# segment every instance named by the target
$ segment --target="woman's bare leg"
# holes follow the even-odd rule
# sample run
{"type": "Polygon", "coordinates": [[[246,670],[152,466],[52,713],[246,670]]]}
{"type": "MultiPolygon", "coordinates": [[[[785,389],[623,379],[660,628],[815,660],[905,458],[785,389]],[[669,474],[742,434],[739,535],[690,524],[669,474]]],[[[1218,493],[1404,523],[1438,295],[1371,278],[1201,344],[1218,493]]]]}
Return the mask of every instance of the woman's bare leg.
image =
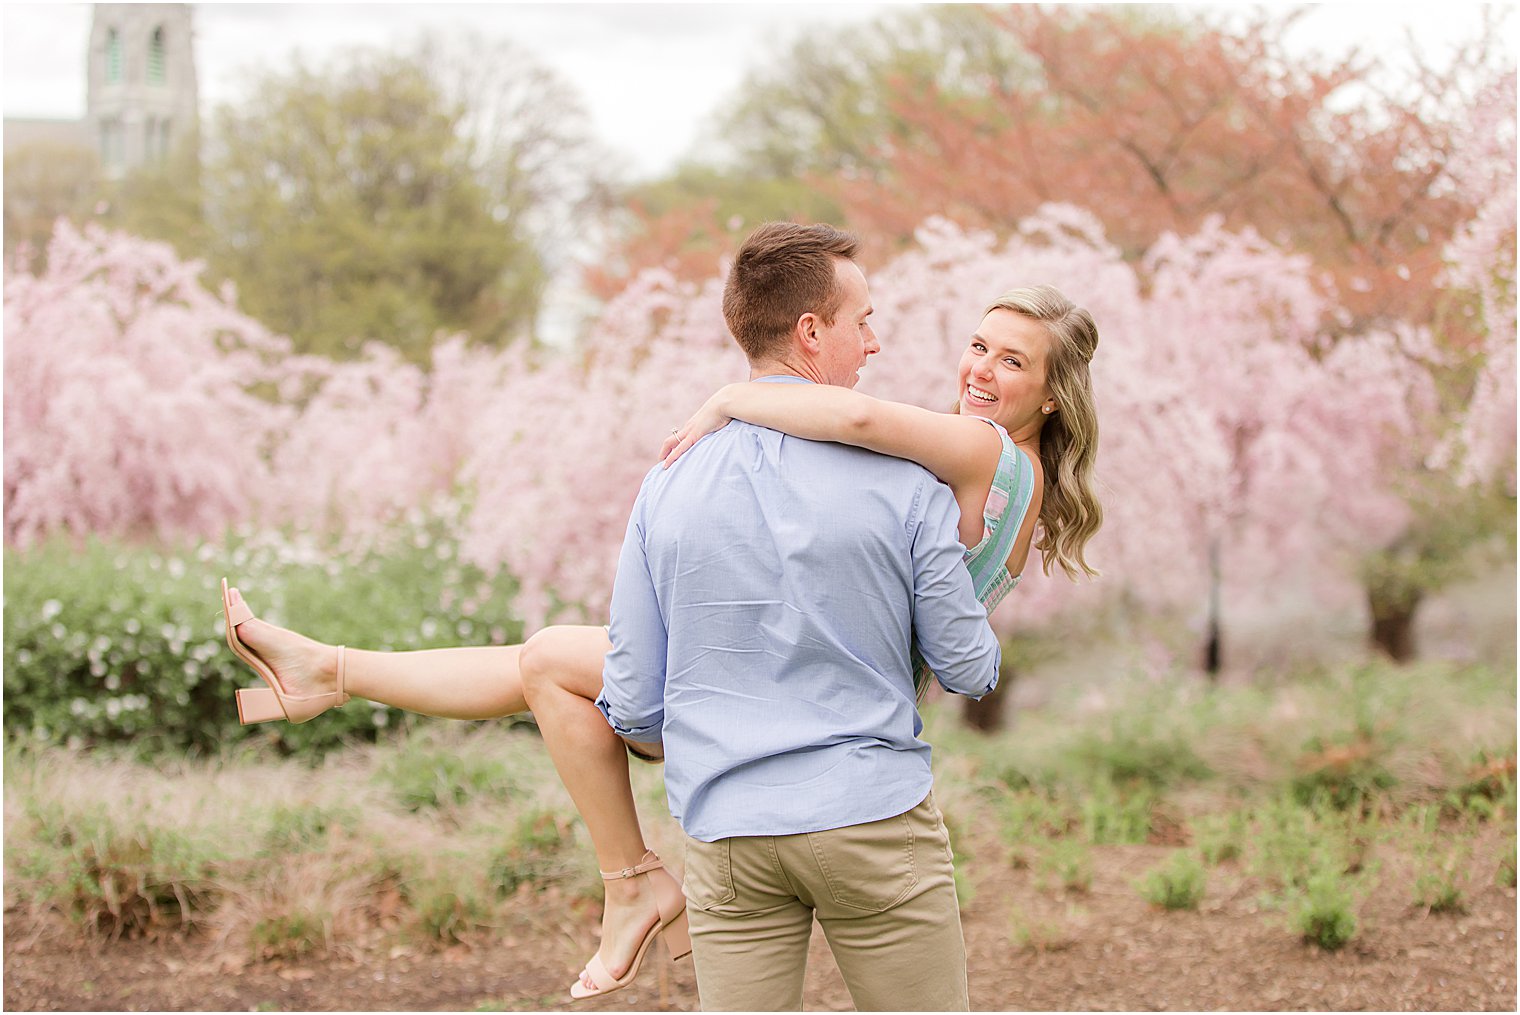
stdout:
{"type": "MultiPolygon", "coordinates": [[[[537,633],[522,647],[521,670],[526,694],[554,764],[589,831],[601,870],[621,870],[639,864],[647,849],[634,804],[624,744],[592,702],[601,692],[603,659],[612,646],[604,629],[599,627],[553,627],[537,633]]],[[[625,972],[645,935],[660,919],[649,878],[635,877],[607,882],[601,954],[610,974],[618,978],[625,972]]],[[[669,876],[657,870],[650,877],[669,876]]]]}
{"type": "MultiPolygon", "coordinates": [[[[523,712],[527,708],[519,662],[522,646],[483,646],[396,652],[381,652],[350,648],[346,649],[345,690],[350,695],[420,713],[451,719],[492,719],[523,712]]],[[[286,693],[301,696],[331,692],[336,686],[337,648],[254,618],[238,627],[238,636],[272,668],[286,693]]],[[[231,595],[236,602],[241,595],[233,588],[231,595]]]]}

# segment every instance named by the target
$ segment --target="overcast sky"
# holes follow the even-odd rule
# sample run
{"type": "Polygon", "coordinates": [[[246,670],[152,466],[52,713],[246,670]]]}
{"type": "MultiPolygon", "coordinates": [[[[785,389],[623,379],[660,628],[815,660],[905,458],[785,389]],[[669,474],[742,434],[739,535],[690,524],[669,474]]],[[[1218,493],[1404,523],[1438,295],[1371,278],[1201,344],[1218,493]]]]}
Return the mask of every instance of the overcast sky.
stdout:
{"type": "MultiPolygon", "coordinates": [[[[653,175],[670,168],[698,137],[710,113],[738,86],[747,70],[811,27],[838,28],[871,20],[896,4],[814,4],[196,4],[196,51],[203,115],[216,104],[241,97],[240,83],[249,69],[286,65],[295,52],[316,63],[332,50],[354,45],[401,46],[423,30],[460,28],[476,34],[510,37],[563,74],[583,96],[599,138],[626,159],[630,177],[653,175]]],[[[4,115],[71,118],[83,116],[84,66],[91,5],[5,3],[3,9],[4,115]]],[[[1403,31],[1412,27],[1420,44],[1435,54],[1471,29],[1479,20],[1477,4],[1344,4],[1316,5],[1297,31],[1302,46],[1334,54],[1356,44],[1368,53],[1403,50],[1403,31]]]]}

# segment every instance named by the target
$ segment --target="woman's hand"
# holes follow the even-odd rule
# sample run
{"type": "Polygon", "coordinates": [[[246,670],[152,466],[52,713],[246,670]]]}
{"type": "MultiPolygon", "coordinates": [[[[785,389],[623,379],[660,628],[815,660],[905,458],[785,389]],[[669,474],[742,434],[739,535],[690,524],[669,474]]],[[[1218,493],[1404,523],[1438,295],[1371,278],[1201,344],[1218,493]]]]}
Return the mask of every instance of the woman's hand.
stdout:
{"type": "Polygon", "coordinates": [[[660,455],[664,467],[668,468],[701,438],[727,425],[733,419],[723,408],[725,391],[719,390],[682,426],[674,429],[662,444],[660,455]]]}

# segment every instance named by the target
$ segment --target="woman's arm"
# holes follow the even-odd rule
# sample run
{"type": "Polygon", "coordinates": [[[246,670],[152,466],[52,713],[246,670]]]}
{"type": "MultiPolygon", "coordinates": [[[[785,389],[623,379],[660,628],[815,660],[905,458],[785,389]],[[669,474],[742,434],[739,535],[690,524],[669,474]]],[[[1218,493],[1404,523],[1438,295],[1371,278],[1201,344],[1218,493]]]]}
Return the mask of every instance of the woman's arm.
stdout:
{"type": "Polygon", "coordinates": [[[667,467],[703,436],[725,425],[731,419],[739,419],[801,438],[848,444],[919,463],[950,487],[961,509],[960,535],[964,544],[971,547],[982,538],[982,512],[1001,452],[1001,442],[995,430],[983,421],[871,397],[847,388],[832,385],[750,382],[727,385],[714,394],[689,421],[666,440],[661,456],[667,467]]]}

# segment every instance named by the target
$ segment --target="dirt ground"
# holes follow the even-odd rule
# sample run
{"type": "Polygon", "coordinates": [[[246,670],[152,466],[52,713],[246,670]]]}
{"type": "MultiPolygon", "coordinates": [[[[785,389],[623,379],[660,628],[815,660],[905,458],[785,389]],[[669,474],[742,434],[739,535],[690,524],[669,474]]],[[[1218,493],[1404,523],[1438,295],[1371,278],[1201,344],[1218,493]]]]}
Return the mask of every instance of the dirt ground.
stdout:
{"type": "MultiPolygon", "coordinates": [[[[964,914],[973,1010],[1516,1010],[1516,891],[1492,883],[1504,830],[1490,827],[1475,844],[1466,913],[1427,914],[1409,904],[1410,875],[1397,856],[1382,860],[1375,887],[1359,909],[1360,934],[1340,952],[1325,953],[1296,939],[1250,878],[1228,865],[1211,872],[1207,894],[1198,911],[1168,913],[1149,906],[1134,889],[1137,878],[1169,852],[1161,846],[1115,846],[1096,849],[1091,891],[1069,894],[1032,871],[989,860],[965,864],[974,891],[964,914]]],[[[525,895],[512,925],[442,949],[403,944],[381,933],[327,957],[276,961],[250,961],[246,948],[201,935],[86,943],[50,927],[20,925],[20,916],[6,915],[3,1007],[7,1010],[450,1010],[467,1011],[570,1010],[566,987],[593,946],[598,913],[585,905],[568,912],[554,897],[525,895]]],[[[696,1010],[698,1005],[691,962],[670,963],[662,954],[632,987],[576,1009],[593,1011],[696,1010]]],[[[849,997],[816,926],[804,1004],[810,1010],[851,1010],[849,997]]]]}

